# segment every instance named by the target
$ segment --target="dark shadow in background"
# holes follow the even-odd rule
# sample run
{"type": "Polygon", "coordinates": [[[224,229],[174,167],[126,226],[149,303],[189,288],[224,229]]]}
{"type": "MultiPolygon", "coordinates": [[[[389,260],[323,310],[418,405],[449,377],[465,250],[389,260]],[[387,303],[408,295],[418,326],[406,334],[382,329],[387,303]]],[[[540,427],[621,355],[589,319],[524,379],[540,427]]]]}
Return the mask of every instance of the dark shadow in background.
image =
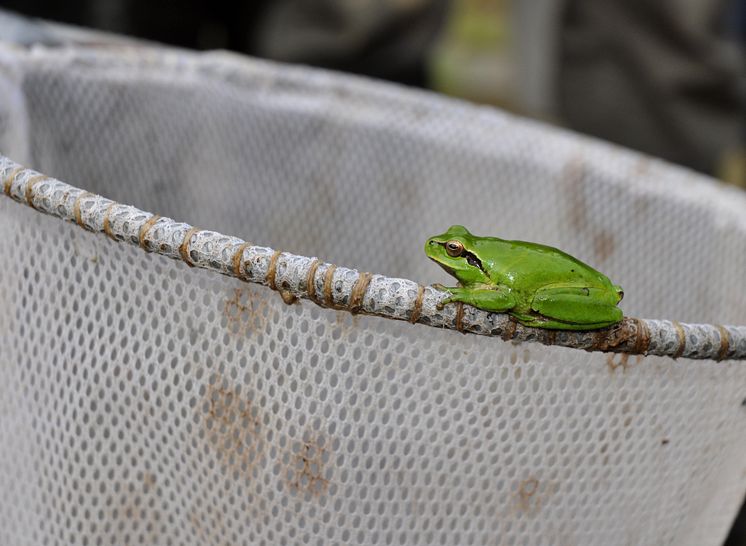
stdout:
{"type": "Polygon", "coordinates": [[[566,0],[561,26],[558,98],[561,118],[573,128],[710,174],[717,174],[725,153],[742,147],[746,141],[746,50],[743,33],[746,4],[743,0],[700,0],[696,2],[676,0],[566,0]]]}
{"type": "Polygon", "coordinates": [[[427,87],[426,58],[446,19],[449,0],[357,2],[362,9],[345,0],[320,0],[313,2],[294,0],[184,0],[68,0],[61,2],[46,0],[0,0],[0,7],[34,17],[107,31],[192,49],[227,49],[254,56],[287,62],[301,63],[379,78],[419,87],[427,87]]]}

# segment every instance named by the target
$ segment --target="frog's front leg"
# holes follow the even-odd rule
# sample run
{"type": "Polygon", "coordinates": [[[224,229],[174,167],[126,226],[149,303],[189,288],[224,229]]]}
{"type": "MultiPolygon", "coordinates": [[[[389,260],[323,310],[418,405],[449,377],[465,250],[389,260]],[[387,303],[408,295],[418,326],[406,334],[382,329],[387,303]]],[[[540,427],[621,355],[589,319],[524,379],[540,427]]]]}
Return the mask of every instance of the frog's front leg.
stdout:
{"type": "Polygon", "coordinates": [[[509,290],[499,287],[492,289],[456,288],[448,288],[436,286],[449,292],[450,296],[438,304],[438,310],[448,303],[459,302],[465,303],[486,311],[495,312],[504,312],[514,308],[516,304],[514,296],[509,290]]]}

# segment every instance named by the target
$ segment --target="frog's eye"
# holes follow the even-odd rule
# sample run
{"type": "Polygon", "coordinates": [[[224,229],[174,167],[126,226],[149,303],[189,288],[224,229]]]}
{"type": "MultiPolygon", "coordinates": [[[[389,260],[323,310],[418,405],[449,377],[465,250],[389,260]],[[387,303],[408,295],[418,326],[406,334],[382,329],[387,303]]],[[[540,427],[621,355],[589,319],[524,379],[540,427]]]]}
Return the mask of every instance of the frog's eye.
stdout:
{"type": "Polygon", "coordinates": [[[452,257],[460,257],[464,250],[463,244],[460,241],[454,240],[446,242],[445,246],[447,254],[452,257]]]}

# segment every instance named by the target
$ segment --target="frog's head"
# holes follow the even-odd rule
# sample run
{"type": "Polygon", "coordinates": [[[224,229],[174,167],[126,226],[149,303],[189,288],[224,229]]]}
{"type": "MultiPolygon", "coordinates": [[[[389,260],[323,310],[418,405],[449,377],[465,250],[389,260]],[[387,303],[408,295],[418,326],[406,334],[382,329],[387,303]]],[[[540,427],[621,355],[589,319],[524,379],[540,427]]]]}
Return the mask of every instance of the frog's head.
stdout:
{"type": "Polygon", "coordinates": [[[458,225],[453,225],[445,233],[429,238],[425,245],[425,252],[429,258],[436,262],[446,271],[453,276],[463,285],[486,283],[491,281],[484,271],[482,263],[476,252],[476,240],[480,238],[473,236],[465,227],[458,225]]]}

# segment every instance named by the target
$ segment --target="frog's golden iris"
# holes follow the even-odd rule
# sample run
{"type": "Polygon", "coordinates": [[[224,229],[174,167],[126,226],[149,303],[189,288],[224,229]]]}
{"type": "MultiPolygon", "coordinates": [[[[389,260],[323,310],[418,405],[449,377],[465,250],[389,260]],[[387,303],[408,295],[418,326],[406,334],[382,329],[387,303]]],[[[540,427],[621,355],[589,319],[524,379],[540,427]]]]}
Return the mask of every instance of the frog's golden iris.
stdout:
{"type": "Polygon", "coordinates": [[[454,257],[460,257],[464,250],[463,244],[459,241],[452,240],[445,243],[446,252],[447,252],[449,256],[454,257]]]}

